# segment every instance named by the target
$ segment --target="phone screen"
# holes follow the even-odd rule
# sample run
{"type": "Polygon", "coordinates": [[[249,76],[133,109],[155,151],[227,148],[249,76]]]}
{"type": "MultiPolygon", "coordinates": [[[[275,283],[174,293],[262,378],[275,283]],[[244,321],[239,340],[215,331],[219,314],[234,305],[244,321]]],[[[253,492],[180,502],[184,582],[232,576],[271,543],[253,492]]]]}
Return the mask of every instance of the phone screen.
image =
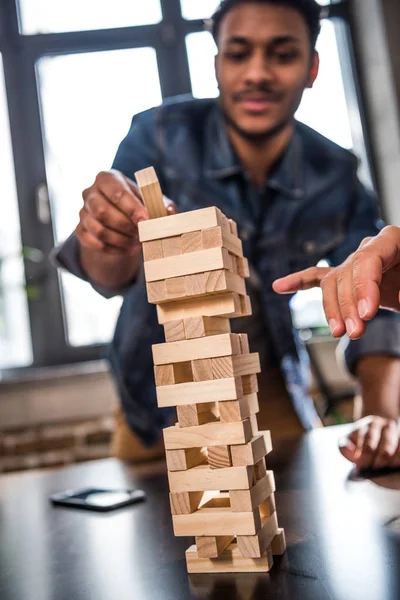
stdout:
{"type": "Polygon", "coordinates": [[[68,490],[57,494],[53,494],[50,499],[53,504],[58,505],[71,507],[82,508],[89,510],[105,511],[133,504],[145,500],[146,496],[142,490],[115,490],[109,489],[89,488],[80,490],[68,490]]]}

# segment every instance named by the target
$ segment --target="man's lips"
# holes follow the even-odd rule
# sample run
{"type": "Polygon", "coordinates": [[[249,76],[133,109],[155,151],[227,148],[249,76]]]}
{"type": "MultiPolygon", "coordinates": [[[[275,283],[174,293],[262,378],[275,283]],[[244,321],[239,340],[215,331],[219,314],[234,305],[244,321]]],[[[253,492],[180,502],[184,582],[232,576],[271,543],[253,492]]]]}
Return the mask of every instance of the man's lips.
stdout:
{"type": "Polygon", "coordinates": [[[240,104],[244,110],[248,112],[255,113],[261,113],[265,112],[271,108],[271,107],[279,102],[277,96],[270,95],[272,96],[245,96],[237,99],[236,102],[240,104]]]}

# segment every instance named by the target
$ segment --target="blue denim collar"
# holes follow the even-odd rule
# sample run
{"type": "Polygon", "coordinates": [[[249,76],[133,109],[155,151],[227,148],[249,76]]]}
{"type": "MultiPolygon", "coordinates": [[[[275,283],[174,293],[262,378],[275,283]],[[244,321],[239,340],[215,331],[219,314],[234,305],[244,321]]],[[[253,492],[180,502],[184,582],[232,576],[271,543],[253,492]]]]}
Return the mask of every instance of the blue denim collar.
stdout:
{"type": "MultiPolygon", "coordinates": [[[[217,103],[209,115],[206,125],[205,146],[205,155],[204,164],[206,177],[213,179],[223,179],[240,174],[244,175],[244,169],[236,155],[228,137],[225,119],[217,103]]],[[[294,200],[300,200],[304,195],[303,170],[303,152],[302,141],[296,127],[291,140],[282,158],[272,173],[266,185],[270,188],[281,192],[287,197],[294,200]]]]}

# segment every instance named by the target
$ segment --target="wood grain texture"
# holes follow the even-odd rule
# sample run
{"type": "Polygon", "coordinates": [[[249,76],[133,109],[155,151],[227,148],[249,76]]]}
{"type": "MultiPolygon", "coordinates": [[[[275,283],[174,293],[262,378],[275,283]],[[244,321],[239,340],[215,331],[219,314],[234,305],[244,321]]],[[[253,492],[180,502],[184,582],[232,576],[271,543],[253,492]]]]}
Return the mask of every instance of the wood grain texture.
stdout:
{"type": "Polygon", "coordinates": [[[215,270],[204,273],[205,283],[205,292],[210,294],[231,291],[242,295],[246,295],[246,289],[245,280],[237,274],[228,270],[222,270],[215,270]]]}
{"type": "Polygon", "coordinates": [[[215,207],[209,207],[207,208],[173,215],[155,220],[143,221],[138,224],[140,242],[144,242],[158,239],[162,239],[217,226],[221,223],[221,211],[215,207]]]}
{"type": "Polygon", "coordinates": [[[178,422],[180,427],[188,427],[207,424],[208,423],[216,421],[219,417],[219,412],[217,403],[213,402],[209,402],[201,404],[187,405],[177,406],[177,412],[178,422]]]}
{"type": "Polygon", "coordinates": [[[202,298],[186,299],[179,302],[169,302],[157,307],[158,320],[160,324],[164,324],[169,321],[179,319],[187,319],[191,317],[203,316],[214,317],[212,316],[231,318],[242,316],[242,305],[240,295],[229,292],[228,293],[209,296],[202,298]]]}
{"type": "Polygon", "coordinates": [[[154,364],[158,365],[189,361],[200,359],[214,358],[236,354],[240,351],[240,343],[237,334],[223,334],[215,336],[169,343],[157,344],[152,346],[154,364]]]}
{"type": "Polygon", "coordinates": [[[148,261],[158,259],[160,259],[164,257],[162,248],[162,244],[161,240],[153,240],[155,241],[145,242],[142,244],[144,261],[148,261]]]}
{"type": "Polygon", "coordinates": [[[212,469],[207,465],[201,465],[185,471],[173,472],[169,472],[168,475],[171,492],[222,490],[250,490],[254,475],[254,467],[235,467],[212,469]]]}
{"type": "Polygon", "coordinates": [[[255,436],[248,444],[232,446],[231,451],[233,465],[238,466],[253,465],[260,461],[261,459],[272,451],[271,435],[269,431],[264,432],[260,432],[260,435],[255,436]]]}
{"type": "Polygon", "coordinates": [[[162,303],[167,301],[167,289],[165,279],[160,281],[146,283],[147,297],[149,303],[154,304],[162,303]]]}
{"type": "Polygon", "coordinates": [[[182,235],[182,253],[187,254],[187,253],[196,252],[204,249],[202,239],[202,231],[196,231],[188,233],[182,235]]]}
{"type": "Polygon", "coordinates": [[[248,259],[244,257],[238,257],[237,260],[238,269],[238,273],[241,277],[245,278],[249,278],[250,277],[250,273],[248,259]]]}
{"type": "Polygon", "coordinates": [[[240,398],[243,394],[241,383],[241,378],[234,378],[230,379],[192,382],[181,384],[175,383],[164,385],[162,383],[167,377],[171,377],[169,370],[167,373],[157,373],[156,379],[156,383],[161,382],[162,386],[156,388],[158,407],[179,406],[189,404],[194,404],[209,403],[211,398],[215,402],[221,402],[240,398]]]}
{"type": "Polygon", "coordinates": [[[278,531],[271,544],[272,554],[278,556],[283,555],[285,552],[286,548],[286,544],[285,533],[283,528],[279,528],[278,531]]]}
{"type": "MultiPolygon", "coordinates": [[[[249,354],[240,354],[233,356],[226,356],[212,359],[212,370],[213,378],[216,379],[227,377],[232,377],[249,375],[261,372],[260,358],[258,353],[253,353],[249,354]]],[[[241,344],[241,339],[239,336],[239,344],[241,344]]]]}
{"type": "Polygon", "coordinates": [[[207,381],[213,381],[212,366],[212,359],[201,359],[199,360],[195,360],[191,361],[192,366],[193,378],[194,382],[207,381]]]}
{"type": "Polygon", "coordinates": [[[163,197],[160,185],[155,171],[153,167],[149,167],[135,173],[135,178],[138,184],[145,205],[149,214],[150,219],[154,219],[168,216],[168,211],[163,201],[163,197]]]}
{"type": "Polygon", "coordinates": [[[164,440],[166,449],[177,449],[199,447],[206,447],[222,445],[227,445],[247,443],[252,437],[251,425],[249,419],[239,423],[213,423],[184,429],[174,426],[164,429],[164,440]]]}
{"type": "Polygon", "coordinates": [[[182,341],[186,339],[186,334],[185,332],[184,321],[181,319],[169,322],[164,325],[164,331],[166,342],[182,341]]]}
{"type": "MultiPolygon", "coordinates": [[[[149,282],[206,272],[214,270],[227,269],[229,264],[228,252],[223,248],[215,248],[187,254],[174,255],[164,258],[150,261],[144,263],[145,279],[149,282]]],[[[164,243],[167,240],[163,240],[163,251],[165,256],[164,243]]]]}
{"type": "Polygon", "coordinates": [[[154,368],[155,380],[156,386],[175,386],[184,383],[193,381],[193,376],[190,362],[184,362],[180,363],[177,363],[165,365],[156,365],[154,368]]]}
{"type": "Polygon", "coordinates": [[[209,229],[204,229],[202,232],[202,240],[204,248],[213,248],[222,247],[227,249],[231,253],[239,257],[243,257],[243,248],[241,240],[237,236],[232,234],[230,230],[220,227],[209,229]]]}
{"type": "Polygon", "coordinates": [[[187,297],[194,297],[203,295],[207,293],[206,286],[206,279],[204,273],[198,273],[200,274],[189,275],[185,276],[185,289],[187,297]]]}
{"type": "Polygon", "coordinates": [[[248,396],[244,396],[236,400],[219,403],[220,422],[232,422],[244,420],[259,412],[259,406],[257,394],[255,394],[248,396]]]}
{"type": "Polygon", "coordinates": [[[191,514],[178,515],[172,517],[174,532],[175,536],[201,536],[205,535],[209,536],[242,535],[255,535],[261,529],[261,521],[258,510],[253,512],[239,513],[233,513],[230,508],[202,508],[191,514]]]}
{"type": "Polygon", "coordinates": [[[229,535],[231,536],[208,536],[196,537],[196,545],[198,556],[201,558],[218,558],[234,540],[236,537],[229,535]]]}
{"type": "Polygon", "coordinates": [[[268,471],[266,477],[259,481],[249,490],[234,490],[230,491],[230,497],[231,507],[233,512],[245,512],[252,511],[266,500],[269,496],[275,492],[275,483],[274,476],[272,471],[268,471]]]}
{"type": "Polygon", "coordinates": [[[166,280],[165,282],[166,290],[166,294],[167,300],[170,300],[184,298],[186,297],[186,293],[185,278],[183,277],[175,277],[166,280]]]}
{"type": "Polygon", "coordinates": [[[231,544],[219,557],[217,561],[211,558],[203,558],[198,555],[195,544],[186,551],[186,561],[188,573],[192,574],[201,573],[207,574],[218,573],[268,573],[271,569],[273,565],[273,558],[271,552],[267,552],[261,559],[243,558],[236,544],[231,544]]]}
{"type": "Polygon", "coordinates": [[[200,448],[190,448],[192,449],[170,450],[166,450],[166,457],[167,469],[170,471],[181,471],[189,469],[202,464],[206,464],[208,459],[206,449],[200,448]]]}
{"type": "Polygon", "coordinates": [[[243,377],[242,375],[243,393],[245,395],[249,395],[258,393],[259,390],[258,385],[257,375],[244,375],[243,377]]]}
{"type": "Polygon", "coordinates": [[[222,445],[220,446],[216,446],[208,448],[208,463],[211,469],[216,469],[227,468],[232,467],[232,462],[230,448],[231,447],[222,445]]]}
{"type": "Polygon", "coordinates": [[[271,544],[277,533],[278,529],[278,522],[276,513],[270,516],[272,517],[264,518],[261,523],[261,531],[255,535],[238,536],[237,541],[239,549],[243,557],[252,558],[261,558],[271,544]]]}
{"type": "Polygon", "coordinates": [[[175,237],[166,238],[161,240],[162,243],[163,257],[166,258],[178,256],[182,254],[181,236],[173,236],[175,237]]]}
{"type": "Polygon", "coordinates": [[[231,332],[230,321],[228,318],[198,316],[200,317],[191,317],[184,320],[184,323],[186,339],[194,339],[209,336],[222,334],[231,332]]]}
{"type": "Polygon", "coordinates": [[[173,492],[169,494],[170,500],[171,511],[172,515],[182,515],[191,514],[195,512],[198,508],[203,497],[203,492],[197,491],[191,492],[173,492]]]}

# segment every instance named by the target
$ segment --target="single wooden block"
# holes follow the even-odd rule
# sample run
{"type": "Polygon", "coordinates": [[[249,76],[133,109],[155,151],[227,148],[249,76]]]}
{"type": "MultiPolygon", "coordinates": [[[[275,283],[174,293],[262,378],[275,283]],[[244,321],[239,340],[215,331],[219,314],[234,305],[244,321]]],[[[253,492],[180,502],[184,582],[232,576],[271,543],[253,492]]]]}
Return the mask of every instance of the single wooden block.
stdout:
{"type": "Polygon", "coordinates": [[[175,386],[175,385],[193,381],[193,375],[190,361],[165,365],[156,365],[154,369],[156,386],[175,386]]]}
{"type": "Polygon", "coordinates": [[[231,544],[216,560],[211,558],[203,558],[199,556],[195,545],[191,546],[186,552],[186,560],[188,573],[194,574],[199,573],[266,573],[270,571],[273,565],[273,559],[272,554],[269,550],[261,559],[243,558],[237,544],[231,544]]]}
{"type": "Polygon", "coordinates": [[[254,437],[248,444],[242,445],[236,445],[231,447],[232,461],[233,465],[236,466],[255,465],[264,457],[272,451],[272,444],[270,431],[266,431],[254,437]]]}
{"type": "MultiPolygon", "coordinates": [[[[249,395],[253,394],[258,393],[259,389],[258,388],[258,383],[257,376],[255,375],[246,375],[242,377],[243,390],[243,394],[245,395],[249,395]]],[[[167,361],[170,362],[174,362],[172,361],[167,361]]],[[[179,342],[177,343],[181,343],[183,342],[179,342]]]]}
{"type": "Polygon", "coordinates": [[[209,229],[202,230],[202,237],[203,247],[208,249],[213,248],[226,248],[231,253],[240,257],[243,257],[243,249],[241,240],[230,232],[230,228],[226,229],[220,227],[209,229]]]}
{"type": "Polygon", "coordinates": [[[259,432],[258,426],[258,422],[257,415],[255,414],[251,414],[249,418],[253,435],[254,438],[259,432]]]}
{"type": "Polygon", "coordinates": [[[232,400],[242,397],[243,393],[241,382],[241,378],[234,378],[221,380],[217,380],[194,382],[179,384],[175,383],[164,385],[167,376],[170,376],[170,372],[160,374],[157,368],[156,382],[157,387],[157,399],[159,407],[177,406],[189,404],[194,404],[209,403],[211,398],[215,402],[220,402],[232,400]]]}
{"type": "Polygon", "coordinates": [[[207,293],[206,286],[206,281],[204,272],[197,274],[185,276],[185,289],[187,297],[194,297],[203,295],[207,293]]]}
{"type": "Polygon", "coordinates": [[[228,270],[216,270],[204,273],[205,281],[205,293],[213,294],[215,293],[231,291],[242,295],[246,295],[246,289],[245,280],[235,273],[228,270]]]}
{"type": "Polygon", "coordinates": [[[239,276],[238,257],[230,253],[231,261],[231,270],[233,274],[237,274],[243,282],[244,284],[244,279],[240,276],[239,276]]]}
{"type": "Polygon", "coordinates": [[[248,316],[252,315],[252,309],[250,297],[246,295],[247,296],[240,296],[240,299],[242,316],[248,316]]]}
{"type": "Polygon", "coordinates": [[[286,549],[286,542],[284,529],[280,528],[279,527],[278,531],[271,544],[272,553],[273,555],[277,555],[279,556],[284,554],[286,549]]]}
{"type": "Polygon", "coordinates": [[[199,251],[204,249],[202,239],[202,231],[196,231],[184,234],[183,234],[181,238],[182,248],[182,252],[185,254],[199,251]]]}
{"type": "Polygon", "coordinates": [[[169,322],[164,325],[164,330],[166,342],[171,342],[185,340],[185,332],[184,321],[181,319],[169,322]]]}
{"type": "Polygon", "coordinates": [[[249,354],[250,352],[248,337],[248,335],[246,334],[239,334],[240,336],[240,342],[241,346],[242,354],[249,354]]]}
{"type": "MultiPolygon", "coordinates": [[[[256,374],[261,372],[259,353],[252,353],[250,354],[240,354],[233,356],[226,356],[212,359],[212,371],[214,380],[227,377],[236,377],[256,374]]],[[[241,345],[241,340],[239,337],[239,342],[241,345]]]]}
{"type": "Polygon", "coordinates": [[[181,236],[173,236],[175,237],[166,238],[161,240],[162,244],[163,253],[163,257],[165,258],[178,256],[182,254],[181,236]]]}
{"type": "Polygon", "coordinates": [[[239,295],[234,293],[228,292],[229,293],[209,296],[202,298],[190,298],[175,302],[174,301],[166,303],[157,307],[158,320],[160,324],[164,324],[169,321],[176,320],[181,318],[185,320],[192,317],[202,316],[215,317],[213,316],[231,318],[242,316],[242,303],[239,295]]]}
{"type": "Polygon", "coordinates": [[[206,449],[200,448],[190,448],[192,449],[172,450],[166,450],[166,457],[167,469],[170,471],[183,471],[208,462],[206,449]]]}
{"type": "Polygon", "coordinates": [[[246,278],[250,277],[250,273],[248,259],[244,257],[239,257],[239,255],[237,261],[238,269],[238,273],[241,277],[246,278]]]}
{"type": "Polygon", "coordinates": [[[174,532],[175,536],[183,537],[192,536],[197,536],[254,535],[261,529],[261,521],[258,509],[252,512],[242,513],[233,513],[229,507],[207,508],[203,507],[191,514],[185,514],[177,515],[172,517],[174,532]]]}
{"type": "Polygon", "coordinates": [[[173,472],[168,472],[169,483],[171,492],[194,491],[223,490],[249,490],[253,481],[254,471],[254,467],[236,467],[212,469],[207,465],[201,465],[185,471],[173,472]]]}
{"type": "Polygon", "coordinates": [[[218,558],[234,540],[235,536],[204,536],[200,537],[196,537],[196,545],[198,556],[201,558],[218,558]]]}
{"type": "Polygon", "coordinates": [[[256,463],[254,467],[255,469],[255,473],[256,481],[260,481],[259,480],[264,478],[267,474],[266,463],[265,458],[263,458],[258,462],[256,463]]]}
{"type": "Polygon", "coordinates": [[[140,242],[143,242],[171,237],[218,226],[222,223],[222,213],[218,208],[214,207],[207,208],[168,216],[157,220],[143,221],[138,224],[140,242]]]}
{"type": "MultiPolygon", "coordinates": [[[[147,282],[201,273],[208,271],[224,269],[228,269],[229,259],[228,252],[223,248],[215,248],[188,254],[174,255],[161,259],[145,262],[144,265],[145,277],[147,282]]],[[[168,240],[162,240],[164,256],[167,254],[163,243],[168,240]]]]}
{"type": "Polygon", "coordinates": [[[135,178],[139,187],[146,207],[149,214],[150,219],[165,217],[169,214],[163,201],[163,197],[160,185],[155,171],[153,167],[150,167],[135,173],[135,178]]]}
{"type": "Polygon", "coordinates": [[[249,490],[234,490],[230,491],[230,497],[231,507],[233,512],[248,512],[252,511],[266,500],[269,496],[275,492],[275,483],[274,476],[272,471],[268,471],[266,477],[258,482],[249,490]]]}
{"type": "Polygon", "coordinates": [[[244,420],[259,412],[259,407],[257,393],[249,396],[244,396],[236,400],[219,403],[220,422],[232,422],[244,420]]]}
{"type": "Polygon", "coordinates": [[[155,241],[145,242],[142,244],[144,261],[148,261],[158,259],[165,257],[163,255],[162,244],[161,240],[153,240],[155,241]]]}
{"type": "Polygon", "coordinates": [[[269,517],[276,512],[276,506],[275,495],[273,492],[266,500],[259,505],[260,514],[261,518],[268,517],[269,517]]]}
{"type": "MultiPolygon", "coordinates": [[[[164,429],[163,433],[165,444],[165,448],[169,450],[199,447],[208,447],[212,446],[240,444],[247,443],[252,437],[250,419],[237,423],[222,423],[218,422],[193,427],[181,428],[174,426],[164,429]]],[[[207,488],[210,489],[229,489],[229,487],[225,488],[207,488]]]]}
{"type": "Polygon", "coordinates": [[[216,421],[219,416],[218,405],[214,402],[207,402],[209,403],[177,406],[177,410],[178,422],[180,427],[188,427],[200,425],[216,421]]]}
{"type": "Polygon", "coordinates": [[[211,469],[215,469],[226,468],[232,467],[232,463],[230,450],[230,446],[215,446],[208,449],[208,463],[211,469]]]}
{"type": "Polygon", "coordinates": [[[167,294],[166,281],[162,279],[161,281],[146,283],[148,302],[152,304],[156,304],[167,301],[167,294]]]}
{"type": "Polygon", "coordinates": [[[243,557],[254,558],[260,558],[267,550],[267,549],[271,544],[278,531],[278,522],[276,512],[271,517],[263,519],[261,523],[261,531],[253,536],[238,536],[237,541],[239,549],[243,557]]]}
{"type": "Polygon", "coordinates": [[[197,491],[191,492],[180,492],[176,493],[174,492],[170,493],[170,499],[171,511],[172,515],[179,515],[192,514],[197,510],[199,506],[203,496],[203,492],[197,491]]]}
{"type": "Polygon", "coordinates": [[[199,360],[193,360],[192,362],[193,380],[196,382],[213,380],[212,369],[212,359],[203,359],[199,360]]]}
{"type": "Polygon", "coordinates": [[[238,230],[237,225],[235,221],[231,219],[229,219],[230,227],[231,232],[233,235],[238,237],[238,230]]]}
{"type": "Polygon", "coordinates": [[[168,300],[178,299],[186,297],[186,293],[185,278],[183,277],[175,277],[166,280],[165,282],[167,299],[168,300]]]}
{"type": "Polygon", "coordinates": [[[186,339],[193,339],[226,333],[231,333],[230,321],[228,318],[212,317],[206,317],[200,316],[198,317],[191,317],[184,320],[184,323],[186,339]]]}
{"type": "MultiPolygon", "coordinates": [[[[237,334],[223,334],[215,336],[169,343],[157,344],[152,346],[154,364],[159,365],[179,362],[183,362],[200,359],[214,358],[236,354],[238,354],[240,347],[237,334]]],[[[246,385],[251,386],[246,380],[246,385]]]]}

